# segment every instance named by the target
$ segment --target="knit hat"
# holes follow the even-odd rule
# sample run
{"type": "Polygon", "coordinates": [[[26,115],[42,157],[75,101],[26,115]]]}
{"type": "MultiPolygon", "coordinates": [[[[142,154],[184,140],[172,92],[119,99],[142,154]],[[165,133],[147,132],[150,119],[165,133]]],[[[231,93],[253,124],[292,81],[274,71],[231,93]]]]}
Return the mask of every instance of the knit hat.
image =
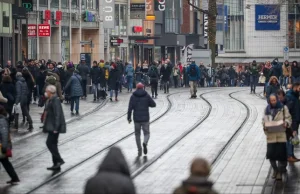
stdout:
{"type": "Polygon", "coordinates": [[[144,87],[145,86],[141,83],[138,83],[136,86],[137,89],[143,89],[144,87]]]}
{"type": "Polygon", "coordinates": [[[21,72],[17,72],[16,77],[22,77],[22,73],[21,72]]]}

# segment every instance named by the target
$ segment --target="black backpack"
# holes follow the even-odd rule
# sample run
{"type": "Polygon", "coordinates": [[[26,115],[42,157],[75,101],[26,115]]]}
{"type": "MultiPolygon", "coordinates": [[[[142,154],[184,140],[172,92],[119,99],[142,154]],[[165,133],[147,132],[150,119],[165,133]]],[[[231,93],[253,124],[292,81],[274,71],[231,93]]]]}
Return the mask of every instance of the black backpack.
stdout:
{"type": "Polygon", "coordinates": [[[196,67],[197,66],[193,65],[190,67],[189,74],[191,77],[196,77],[197,76],[197,72],[196,67]]]}
{"type": "Polygon", "coordinates": [[[150,70],[148,75],[150,76],[148,77],[157,77],[157,73],[156,68],[152,66],[151,68],[150,66],[150,70]]]}

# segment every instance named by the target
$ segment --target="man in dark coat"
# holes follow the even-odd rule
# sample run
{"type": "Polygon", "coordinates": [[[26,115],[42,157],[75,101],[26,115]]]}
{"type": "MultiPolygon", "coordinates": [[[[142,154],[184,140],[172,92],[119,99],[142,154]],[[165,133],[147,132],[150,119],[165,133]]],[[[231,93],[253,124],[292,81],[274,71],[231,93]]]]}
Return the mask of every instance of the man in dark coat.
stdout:
{"type": "Polygon", "coordinates": [[[113,146],[108,153],[100,166],[97,174],[93,177],[88,180],[85,187],[85,194],[135,194],[135,188],[132,180],[130,177],[130,171],[124,156],[119,148],[113,146]]]}
{"type": "Polygon", "coordinates": [[[157,98],[158,94],[157,92],[158,88],[159,71],[158,70],[157,65],[156,63],[152,63],[152,64],[149,69],[148,74],[148,75],[150,78],[150,82],[151,88],[152,98],[157,98]]]}
{"type": "Polygon", "coordinates": [[[118,92],[120,81],[119,76],[120,74],[115,63],[112,63],[110,73],[109,71],[108,85],[110,92],[110,101],[112,101],[113,95],[114,91],[115,93],[115,101],[118,101],[118,92]]]}
{"type": "Polygon", "coordinates": [[[164,93],[169,93],[170,78],[172,71],[172,70],[171,66],[166,63],[162,65],[160,72],[161,77],[161,81],[163,82],[164,89],[164,93]]]}
{"type": "Polygon", "coordinates": [[[232,67],[234,66],[231,66],[228,71],[229,76],[230,80],[230,86],[233,87],[235,86],[235,81],[237,77],[237,74],[234,68],[232,67]]]}
{"type": "Polygon", "coordinates": [[[282,75],[282,68],[281,64],[279,64],[278,58],[275,58],[272,63],[272,68],[270,77],[271,76],[276,76],[278,80],[279,80],[282,75]]]}
{"type": "MultiPolygon", "coordinates": [[[[27,119],[29,123],[29,127],[28,130],[31,131],[33,130],[33,123],[31,117],[29,113],[28,106],[28,93],[29,93],[26,81],[22,76],[22,73],[20,72],[19,71],[16,75],[17,80],[16,85],[16,96],[15,103],[16,105],[20,104],[23,116],[25,116],[27,119]]],[[[19,116],[20,115],[16,114],[15,121],[15,128],[18,129],[18,120],[19,116]]]]}
{"type": "Polygon", "coordinates": [[[121,93],[122,91],[123,78],[125,71],[125,67],[122,61],[120,60],[118,60],[116,64],[117,65],[117,69],[119,74],[119,80],[120,84],[117,86],[120,88],[118,88],[121,93]]]}
{"type": "Polygon", "coordinates": [[[254,93],[255,95],[256,91],[256,86],[258,83],[259,74],[260,70],[258,65],[254,59],[249,69],[250,77],[250,84],[251,94],[254,93]]]}
{"type": "Polygon", "coordinates": [[[83,93],[83,98],[86,98],[87,96],[86,88],[87,84],[87,79],[89,75],[89,72],[90,70],[85,61],[86,60],[82,60],[80,64],[77,67],[77,69],[79,72],[80,77],[81,75],[82,81],[81,81],[83,93]]]}
{"type": "Polygon", "coordinates": [[[132,95],[130,99],[128,110],[128,117],[127,117],[129,124],[132,120],[131,119],[132,110],[133,112],[133,117],[135,128],[135,132],[136,142],[138,150],[138,156],[142,156],[142,150],[141,141],[140,137],[141,129],[143,130],[144,138],[143,149],[145,156],[147,153],[147,146],[150,136],[150,126],[149,119],[150,121],[149,107],[156,107],[156,103],[154,101],[150,96],[144,89],[144,85],[142,83],[138,83],[136,87],[137,89],[132,95]]]}
{"type": "Polygon", "coordinates": [[[93,64],[93,66],[90,71],[90,76],[92,80],[92,87],[94,95],[94,101],[96,101],[96,97],[99,101],[100,95],[100,84],[101,70],[97,63],[97,61],[94,61],[93,64]]]}
{"type": "Polygon", "coordinates": [[[57,96],[56,93],[56,87],[52,85],[48,85],[46,89],[45,96],[48,99],[47,104],[45,110],[45,119],[43,128],[43,132],[48,133],[48,137],[46,143],[47,146],[52,155],[53,165],[52,167],[47,168],[47,170],[60,170],[61,165],[65,163],[61,157],[58,150],[58,142],[59,134],[62,133],[66,133],[66,124],[64,115],[60,100],[57,96]]]}

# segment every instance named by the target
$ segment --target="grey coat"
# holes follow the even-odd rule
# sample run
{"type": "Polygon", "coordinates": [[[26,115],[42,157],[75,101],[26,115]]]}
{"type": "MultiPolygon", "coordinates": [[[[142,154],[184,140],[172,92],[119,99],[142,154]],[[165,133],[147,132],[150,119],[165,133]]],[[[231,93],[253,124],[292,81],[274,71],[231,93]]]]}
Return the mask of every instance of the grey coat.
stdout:
{"type": "Polygon", "coordinates": [[[135,188],[132,180],[130,174],[129,168],[123,154],[119,148],[113,147],[108,153],[100,166],[98,173],[93,177],[88,180],[85,189],[85,194],[135,194],[135,188]]]}
{"type": "Polygon", "coordinates": [[[81,81],[82,80],[80,75],[76,74],[73,74],[72,76],[67,83],[65,87],[65,91],[66,90],[70,87],[70,96],[73,97],[79,97],[83,96],[83,92],[82,88],[81,81]]]}
{"type": "Polygon", "coordinates": [[[66,124],[64,115],[60,100],[57,96],[54,96],[54,97],[48,100],[45,110],[46,115],[43,128],[43,132],[52,132],[56,131],[59,133],[66,133],[66,124]]]}
{"type": "Polygon", "coordinates": [[[19,77],[17,78],[16,87],[16,98],[15,103],[17,104],[21,103],[21,106],[23,106],[27,104],[27,101],[28,91],[29,93],[28,89],[27,84],[24,78],[23,77],[19,77]]]}
{"type": "Polygon", "coordinates": [[[3,116],[0,116],[0,144],[2,145],[2,149],[7,150],[5,149],[10,148],[11,145],[9,145],[9,131],[7,119],[3,116]]]}

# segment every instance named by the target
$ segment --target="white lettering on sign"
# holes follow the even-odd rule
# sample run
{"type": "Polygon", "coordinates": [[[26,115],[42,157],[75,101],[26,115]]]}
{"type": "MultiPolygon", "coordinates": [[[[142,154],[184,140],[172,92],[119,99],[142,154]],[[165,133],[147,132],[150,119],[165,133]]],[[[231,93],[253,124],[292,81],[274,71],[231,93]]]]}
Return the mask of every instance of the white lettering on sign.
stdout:
{"type": "Polygon", "coordinates": [[[165,0],[158,0],[159,4],[158,8],[160,12],[161,11],[165,11],[165,0]]]}
{"type": "Polygon", "coordinates": [[[152,4],[151,6],[152,0],[146,0],[146,11],[148,11],[148,12],[152,10],[152,4]]]}
{"type": "Polygon", "coordinates": [[[114,10],[112,9],[114,9],[114,5],[113,0],[105,0],[105,5],[103,9],[103,10],[105,13],[105,15],[104,20],[107,21],[113,21],[113,14],[114,10]]]}
{"type": "Polygon", "coordinates": [[[258,15],[258,23],[277,23],[278,21],[278,15],[258,15]]]}
{"type": "Polygon", "coordinates": [[[208,15],[206,14],[204,14],[204,38],[207,38],[208,36],[208,31],[207,33],[208,27],[208,15]]]}

